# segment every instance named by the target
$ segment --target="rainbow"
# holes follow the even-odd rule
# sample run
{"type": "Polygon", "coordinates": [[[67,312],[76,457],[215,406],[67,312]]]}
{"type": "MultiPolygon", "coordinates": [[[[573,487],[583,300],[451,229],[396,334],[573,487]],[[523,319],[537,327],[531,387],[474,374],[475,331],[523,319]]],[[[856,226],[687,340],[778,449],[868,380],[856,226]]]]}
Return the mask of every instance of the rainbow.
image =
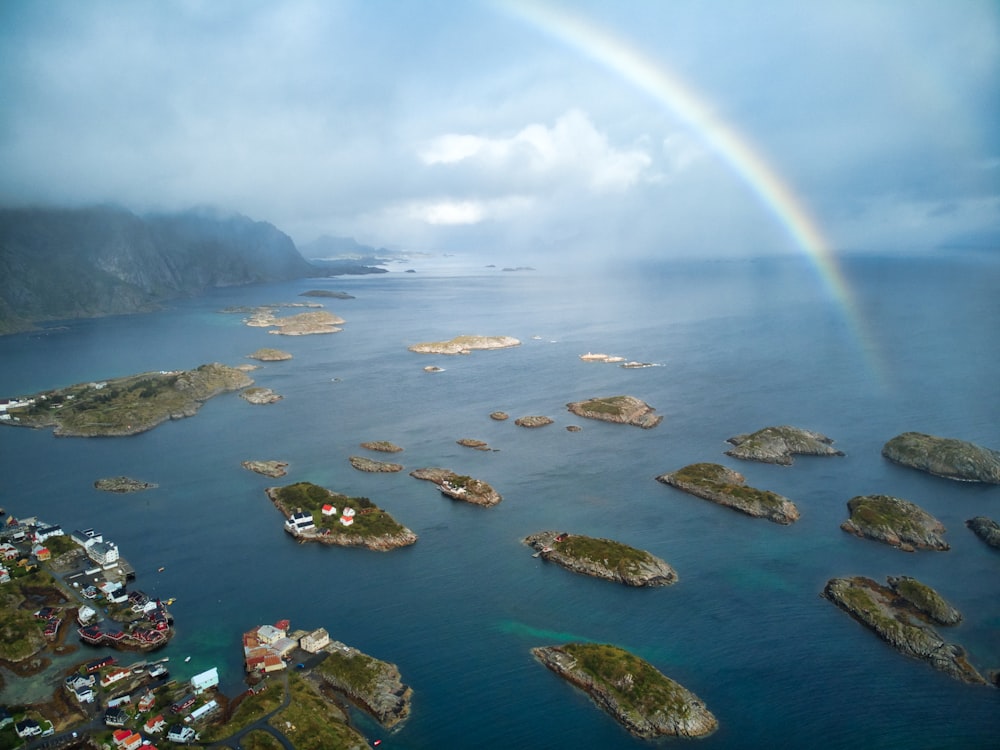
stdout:
{"type": "Polygon", "coordinates": [[[852,293],[821,230],[804,205],[777,173],[743,135],[714,115],[711,108],[663,64],[644,55],[621,39],[566,10],[522,0],[507,0],[499,8],[551,36],[611,71],[662,105],[681,121],[743,181],[812,263],[823,282],[843,310],[847,322],[868,359],[874,356],[874,350],[862,325],[852,293]]]}

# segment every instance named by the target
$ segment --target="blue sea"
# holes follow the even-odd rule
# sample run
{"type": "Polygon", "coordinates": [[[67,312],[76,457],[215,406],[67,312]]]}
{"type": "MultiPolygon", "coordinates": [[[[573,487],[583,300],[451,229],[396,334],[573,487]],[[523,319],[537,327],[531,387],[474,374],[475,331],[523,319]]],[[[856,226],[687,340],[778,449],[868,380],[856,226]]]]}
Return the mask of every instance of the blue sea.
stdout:
{"type": "MultiPolygon", "coordinates": [[[[263,364],[251,376],[285,397],[275,405],[252,405],[230,393],[208,401],[197,415],[128,438],[57,438],[47,431],[0,427],[0,505],[16,516],[34,515],[68,529],[94,527],[116,542],[139,573],[135,586],[157,597],[175,597],[176,637],[164,651],[181,679],[216,665],[229,695],[242,689],[241,633],[287,617],[295,628],[325,627],[333,637],[398,666],[414,693],[411,718],[394,733],[355,713],[358,729],[385,748],[643,747],[578,691],[533,661],[531,647],[580,640],[614,643],[644,658],[702,698],[721,724],[702,748],[991,748],[1000,741],[1000,690],[965,685],[898,653],[819,595],[829,577],[909,575],[933,586],[965,616],[942,634],[965,647],[981,672],[1000,668],[1000,556],[963,526],[976,514],[1000,519],[1000,487],[947,481],[889,463],[879,453],[886,440],[903,431],[922,431],[1000,448],[1000,258],[972,253],[917,257],[850,257],[842,262],[845,289],[836,289],[804,258],[623,264],[593,272],[559,266],[512,272],[451,258],[393,265],[387,274],[224,289],[148,314],[66,322],[43,331],[0,338],[0,396],[12,396],[145,371],[187,368],[214,361],[236,365],[264,345],[289,350],[294,360],[263,364]],[[263,488],[303,480],[371,499],[420,536],[416,545],[387,553],[294,544],[263,488]],[[680,582],[657,590],[632,589],[576,575],[532,557],[522,537],[546,529],[606,537],[648,550],[674,566],[680,582]],[[886,493],[913,501],[944,522],[951,551],[907,553],[840,531],[851,496],[886,493]],[[718,507],[656,482],[655,476],[697,461],[718,462],[744,473],[749,484],[791,497],[802,514],[786,528],[718,507]],[[247,326],[223,307],[316,300],[298,295],[315,288],[347,292],[356,298],[319,300],[348,322],[334,335],[285,337],[247,326]],[[828,434],[845,457],[800,457],[788,468],[725,457],[726,437],[784,423],[828,434]],[[570,400],[631,393],[656,408],[665,420],[652,430],[583,420],[565,410],[570,400]],[[490,510],[452,501],[407,472],[427,465],[445,467],[492,483],[504,500],[490,510]],[[465,334],[516,336],[521,347],[452,357],[414,354],[407,345],[465,334]],[[368,440],[389,440],[403,447],[399,474],[361,474],[347,462],[368,440]],[[159,484],[154,490],[123,496],[96,491],[93,480],[121,474],[159,484]],[[289,476],[275,481],[241,468],[243,459],[288,460],[289,476]],[[580,360],[589,351],[656,364],[640,370],[580,360]],[[516,427],[515,417],[549,415],[555,423],[539,430],[516,427]],[[492,452],[457,446],[460,437],[487,440],[492,452]],[[489,418],[498,409],[512,415],[505,423],[489,418]]],[[[33,697],[8,677],[0,703],[33,697]]]]}

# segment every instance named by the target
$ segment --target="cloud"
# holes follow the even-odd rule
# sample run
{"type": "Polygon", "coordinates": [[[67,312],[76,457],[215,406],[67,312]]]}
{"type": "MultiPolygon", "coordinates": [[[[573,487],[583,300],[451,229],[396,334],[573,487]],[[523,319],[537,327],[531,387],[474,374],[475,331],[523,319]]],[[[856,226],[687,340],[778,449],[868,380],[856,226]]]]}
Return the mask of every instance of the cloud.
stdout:
{"type": "Polygon", "coordinates": [[[579,110],[572,110],[560,116],[551,127],[537,123],[529,124],[510,137],[487,137],[469,134],[446,134],[432,139],[418,155],[426,165],[448,165],[465,164],[480,172],[528,175],[539,184],[581,184],[594,191],[620,191],[633,187],[653,161],[646,152],[637,148],[615,148],[610,144],[606,135],[598,131],[585,113],[579,110]]]}

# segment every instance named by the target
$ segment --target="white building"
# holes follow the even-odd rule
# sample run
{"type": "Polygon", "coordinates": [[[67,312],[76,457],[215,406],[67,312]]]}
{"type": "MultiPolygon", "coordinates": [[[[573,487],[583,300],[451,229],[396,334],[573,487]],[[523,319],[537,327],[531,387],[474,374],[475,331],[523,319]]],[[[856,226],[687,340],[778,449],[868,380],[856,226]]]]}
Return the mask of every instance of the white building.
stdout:
{"type": "Polygon", "coordinates": [[[204,672],[196,675],[191,678],[191,686],[195,693],[199,694],[207,690],[212,689],[217,687],[219,683],[218,669],[214,667],[204,672]]]}
{"type": "Polygon", "coordinates": [[[305,651],[311,653],[317,653],[330,643],[330,639],[327,631],[323,628],[319,628],[300,638],[300,647],[305,651]]]}
{"type": "Polygon", "coordinates": [[[111,564],[119,560],[119,552],[117,546],[112,542],[102,542],[104,541],[91,544],[87,547],[87,555],[96,563],[103,566],[111,564]]]}
{"type": "Polygon", "coordinates": [[[353,524],[356,512],[353,508],[349,507],[345,507],[342,512],[340,522],[344,527],[349,526],[353,524]]]}

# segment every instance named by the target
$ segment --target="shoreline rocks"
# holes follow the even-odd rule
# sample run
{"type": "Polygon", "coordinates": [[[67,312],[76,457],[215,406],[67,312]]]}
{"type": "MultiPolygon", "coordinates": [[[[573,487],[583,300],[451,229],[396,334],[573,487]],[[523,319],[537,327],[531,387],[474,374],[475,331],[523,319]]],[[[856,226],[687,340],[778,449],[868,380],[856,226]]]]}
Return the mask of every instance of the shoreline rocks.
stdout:
{"type": "Polygon", "coordinates": [[[536,555],[544,560],[553,562],[573,572],[636,587],[654,587],[671,585],[679,579],[672,567],[661,559],[644,550],[637,549],[613,540],[603,539],[552,531],[544,531],[527,536],[522,542],[536,550],[536,555]]]}
{"type": "Polygon", "coordinates": [[[799,519],[799,511],[791,500],[776,493],[747,486],[743,475],[722,465],[710,463],[700,463],[687,466],[677,471],[657,476],[657,481],[677,488],[688,493],[757,518],[763,518],[780,524],[787,525],[799,519]]]}
{"type": "Polygon", "coordinates": [[[261,348],[246,356],[249,358],[261,361],[283,361],[292,359],[293,355],[287,352],[278,349],[270,348],[261,348]]]}
{"type": "Polygon", "coordinates": [[[941,522],[915,504],[899,498],[885,495],[854,496],[848,503],[850,518],[841,524],[841,528],[860,537],[880,541],[908,552],[920,549],[945,551],[951,548],[941,535],[946,531],[941,522]]]}
{"type": "Polygon", "coordinates": [[[274,403],[283,399],[282,395],[276,393],[269,388],[255,386],[246,389],[239,394],[241,398],[252,404],[259,405],[264,405],[274,403]]]}
{"type": "Polygon", "coordinates": [[[465,475],[459,475],[448,469],[433,467],[412,470],[409,476],[434,483],[442,494],[454,499],[485,507],[491,507],[502,501],[502,496],[487,483],[465,475]]]}
{"type": "Polygon", "coordinates": [[[313,672],[330,687],[343,694],[372,716],[385,728],[393,728],[406,719],[410,713],[412,688],[403,683],[397,665],[377,659],[337,641],[333,641],[324,648],[327,656],[313,672]]]}
{"type": "Polygon", "coordinates": [[[403,467],[401,464],[379,461],[364,457],[358,456],[350,456],[349,461],[354,468],[360,471],[371,473],[392,473],[402,471],[403,467]]]}
{"type": "Polygon", "coordinates": [[[822,595],[875,633],[899,652],[928,662],[933,667],[956,679],[971,684],[984,685],[989,684],[969,662],[965,650],[960,646],[946,642],[934,628],[925,622],[915,609],[900,603],[899,598],[892,589],[885,587],[866,577],[858,576],[850,578],[835,578],[828,581],[822,595]]]}
{"type": "Polygon", "coordinates": [[[537,415],[539,416],[526,416],[515,419],[514,424],[521,427],[530,428],[536,428],[546,426],[553,423],[552,419],[546,416],[537,415]]]}
{"type": "Polygon", "coordinates": [[[952,480],[1000,484],[1000,452],[956,439],[939,437],[917,432],[905,432],[889,440],[882,448],[882,455],[893,462],[952,480]]]}
{"type": "Polygon", "coordinates": [[[120,493],[128,493],[141,491],[149,489],[158,488],[157,484],[138,480],[124,476],[119,476],[115,477],[99,479],[94,482],[94,487],[99,490],[120,493]]]}
{"type": "Polygon", "coordinates": [[[395,453],[403,451],[403,448],[389,441],[379,440],[381,441],[370,441],[361,443],[360,446],[366,449],[380,452],[395,453]]]}
{"type": "Polygon", "coordinates": [[[782,465],[792,465],[794,455],[843,456],[843,452],[832,447],[833,440],[819,433],[785,425],[764,428],[753,433],[735,435],[726,440],[736,447],[726,451],[726,455],[745,460],[752,460],[782,465]]]}
{"type": "Polygon", "coordinates": [[[240,463],[245,468],[256,473],[273,478],[277,478],[287,475],[286,469],[289,464],[286,462],[275,460],[246,460],[240,463]]]}
{"type": "Polygon", "coordinates": [[[992,547],[1000,549],[1000,523],[984,516],[978,516],[966,521],[966,526],[976,534],[979,538],[992,547]]]}
{"type": "Polygon", "coordinates": [[[507,348],[519,346],[521,342],[517,339],[509,336],[493,336],[461,335],[447,341],[419,343],[409,346],[408,350],[413,352],[448,355],[466,355],[475,350],[487,350],[507,348]]]}
{"type": "Polygon", "coordinates": [[[491,449],[487,442],[481,440],[469,438],[461,438],[455,442],[463,447],[467,447],[482,451],[490,451],[494,449],[491,449]]]}
{"type": "Polygon", "coordinates": [[[623,649],[607,644],[571,643],[566,645],[533,648],[532,653],[539,662],[565,680],[586,692],[598,707],[610,715],[631,734],[646,739],[667,736],[693,738],[709,735],[718,728],[718,721],[696,695],[660,672],[647,662],[623,649]]]}
{"type": "Polygon", "coordinates": [[[647,429],[657,426],[663,419],[662,415],[654,414],[655,409],[639,399],[628,395],[620,395],[611,397],[593,398],[588,400],[568,403],[567,408],[577,416],[609,422],[632,425],[647,429]]]}

